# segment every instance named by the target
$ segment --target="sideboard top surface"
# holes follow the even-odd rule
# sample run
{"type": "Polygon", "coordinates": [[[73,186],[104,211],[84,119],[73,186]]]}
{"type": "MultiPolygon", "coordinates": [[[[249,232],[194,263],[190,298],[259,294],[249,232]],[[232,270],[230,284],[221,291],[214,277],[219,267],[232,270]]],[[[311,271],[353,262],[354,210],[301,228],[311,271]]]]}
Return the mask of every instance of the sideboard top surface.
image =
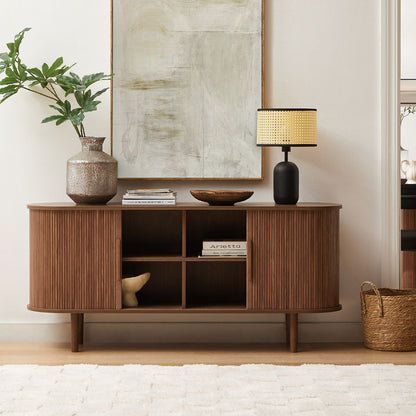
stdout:
{"type": "Polygon", "coordinates": [[[306,202],[293,205],[280,205],[273,203],[241,203],[231,206],[213,206],[203,203],[177,203],[176,205],[164,206],[142,205],[144,206],[128,206],[117,203],[111,203],[104,205],[83,205],[67,202],[62,202],[58,203],[37,203],[29,204],[28,208],[32,210],[107,210],[188,210],[264,210],[269,210],[271,209],[284,211],[309,210],[332,208],[342,209],[342,205],[333,203],[312,203],[306,202]]]}

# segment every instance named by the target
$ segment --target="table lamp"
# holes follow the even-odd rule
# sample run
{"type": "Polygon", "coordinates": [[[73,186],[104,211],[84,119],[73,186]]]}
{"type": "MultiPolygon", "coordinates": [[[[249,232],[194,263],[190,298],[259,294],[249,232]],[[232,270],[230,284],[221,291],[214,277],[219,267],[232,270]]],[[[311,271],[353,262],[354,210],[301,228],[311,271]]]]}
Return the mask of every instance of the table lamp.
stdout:
{"type": "Polygon", "coordinates": [[[317,110],[306,108],[264,108],[258,109],[257,116],[257,146],[281,146],[282,150],[285,154],[285,160],[277,164],[274,168],[273,178],[274,184],[274,199],[276,204],[296,204],[299,198],[299,171],[297,167],[294,163],[288,161],[288,152],[294,147],[317,146],[317,110]]]}

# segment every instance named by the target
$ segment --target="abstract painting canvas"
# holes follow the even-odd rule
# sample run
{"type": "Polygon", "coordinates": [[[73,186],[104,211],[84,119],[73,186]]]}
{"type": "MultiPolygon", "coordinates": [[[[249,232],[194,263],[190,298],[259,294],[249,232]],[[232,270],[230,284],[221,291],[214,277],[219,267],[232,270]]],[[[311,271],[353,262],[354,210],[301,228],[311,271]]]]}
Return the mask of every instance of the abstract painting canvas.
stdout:
{"type": "Polygon", "coordinates": [[[113,22],[113,36],[112,66],[114,74],[112,93],[112,153],[119,163],[119,178],[262,179],[262,151],[256,144],[256,110],[262,106],[263,35],[263,0],[113,0],[112,8],[113,22]]]}

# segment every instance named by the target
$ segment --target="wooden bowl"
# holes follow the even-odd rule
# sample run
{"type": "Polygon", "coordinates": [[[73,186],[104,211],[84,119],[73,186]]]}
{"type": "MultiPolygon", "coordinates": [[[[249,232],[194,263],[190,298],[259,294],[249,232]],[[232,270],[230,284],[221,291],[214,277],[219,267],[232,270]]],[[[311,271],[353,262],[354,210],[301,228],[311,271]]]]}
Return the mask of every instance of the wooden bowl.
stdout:
{"type": "Polygon", "coordinates": [[[190,193],[197,199],[201,201],[206,202],[210,205],[232,205],[238,202],[244,201],[252,196],[254,192],[252,191],[242,191],[220,190],[190,190],[190,193]]]}

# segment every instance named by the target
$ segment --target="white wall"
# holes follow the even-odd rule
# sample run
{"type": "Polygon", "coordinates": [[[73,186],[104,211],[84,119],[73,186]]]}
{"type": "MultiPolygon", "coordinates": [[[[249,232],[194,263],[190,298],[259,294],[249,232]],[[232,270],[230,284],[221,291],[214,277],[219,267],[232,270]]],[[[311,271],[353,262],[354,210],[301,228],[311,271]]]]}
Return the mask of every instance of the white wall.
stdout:
{"type": "MultiPolygon", "coordinates": [[[[290,157],[300,167],[300,201],[338,202],[343,204],[341,215],[341,295],[342,311],[330,314],[301,316],[300,340],[355,340],[360,338],[359,285],[362,280],[380,281],[380,88],[380,17],[379,2],[356,0],[266,0],[266,106],[318,107],[318,148],[294,149],[290,157]]],[[[67,201],[65,193],[65,161],[80,148],[70,126],[41,125],[39,121],[49,113],[43,98],[23,93],[0,105],[0,122],[3,145],[0,172],[3,199],[2,203],[0,253],[2,275],[0,281],[0,341],[44,341],[69,339],[66,329],[67,315],[41,314],[27,311],[29,274],[28,219],[27,202],[67,201]]],[[[0,45],[4,45],[22,28],[28,26],[34,28],[26,36],[21,56],[28,62],[36,65],[62,55],[68,63],[78,62],[76,70],[82,73],[110,70],[110,1],[94,0],[73,0],[69,3],[55,0],[17,0],[10,2],[2,1],[2,22],[0,29],[0,45]]],[[[130,321],[128,328],[136,328],[131,322],[142,322],[136,327],[143,330],[140,340],[152,340],[154,335],[163,340],[183,339],[224,340],[227,333],[227,340],[270,341],[281,339],[283,330],[273,332],[270,322],[282,322],[282,315],[235,315],[222,316],[132,315],[128,317],[115,315],[88,315],[88,322],[130,321]],[[218,322],[209,326],[197,325],[202,321],[218,322]],[[176,325],[164,326],[163,321],[180,322],[176,325]]],[[[272,168],[282,157],[281,150],[268,148],[265,155],[265,180],[261,182],[152,182],[150,186],[169,186],[177,190],[179,202],[193,201],[188,189],[213,187],[255,190],[253,202],[272,201],[272,168]]],[[[110,136],[110,99],[108,94],[99,110],[88,123],[87,133],[110,136]]],[[[87,335],[97,342],[105,332],[107,341],[124,340],[122,326],[99,324],[87,326],[87,335]]],[[[120,183],[118,199],[126,187],[149,186],[143,180],[120,183]]]]}
{"type": "Polygon", "coordinates": [[[415,23],[416,17],[416,5],[414,0],[401,0],[401,79],[416,79],[416,56],[415,51],[416,27],[415,23]]]}

